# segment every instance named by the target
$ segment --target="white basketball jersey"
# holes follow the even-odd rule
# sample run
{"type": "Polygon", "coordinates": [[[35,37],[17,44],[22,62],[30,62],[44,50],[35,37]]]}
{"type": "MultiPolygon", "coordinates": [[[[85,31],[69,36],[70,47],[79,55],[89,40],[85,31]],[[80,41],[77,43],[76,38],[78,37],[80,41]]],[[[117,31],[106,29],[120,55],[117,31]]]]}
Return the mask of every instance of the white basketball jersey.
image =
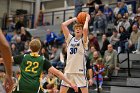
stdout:
{"type": "Polygon", "coordinates": [[[85,53],[85,49],[88,49],[88,40],[87,38],[87,43],[85,43],[83,42],[83,38],[79,39],[81,40],[76,40],[75,36],[74,38],[70,33],[66,41],[67,45],[67,60],[65,69],[65,73],[81,73],[85,74],[86,70],[86,64],[85,53]]]}

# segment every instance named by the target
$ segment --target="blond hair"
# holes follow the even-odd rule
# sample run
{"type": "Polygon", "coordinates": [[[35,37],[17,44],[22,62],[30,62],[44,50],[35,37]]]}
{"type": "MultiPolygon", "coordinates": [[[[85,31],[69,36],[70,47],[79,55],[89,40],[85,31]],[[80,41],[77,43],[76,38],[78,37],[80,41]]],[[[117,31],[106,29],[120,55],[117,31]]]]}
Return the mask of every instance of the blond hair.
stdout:
{"type": "Polygon", "coordinates": [[[83,30],[83,24],[77,23],[75,25],[74,23],[73,29],[75,29],[77,27],[81,27],[83,30]]]}
{"type": "Polygon", "coordinates": [[[33,39],[29,44],[30,48],[32,51],[33,52],[38,52],[39,51],[41,47],[41,43],[39,39],[33,39]]]}

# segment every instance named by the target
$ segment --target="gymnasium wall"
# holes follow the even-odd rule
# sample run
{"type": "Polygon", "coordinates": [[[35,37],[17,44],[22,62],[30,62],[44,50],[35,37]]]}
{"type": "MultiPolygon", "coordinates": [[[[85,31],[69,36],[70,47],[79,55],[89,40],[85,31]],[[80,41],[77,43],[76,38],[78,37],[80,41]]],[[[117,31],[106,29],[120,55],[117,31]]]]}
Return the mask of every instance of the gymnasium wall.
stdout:
{"type": "MultiPolygon", "coordinates": [[[[10,8],[11,14],[15,14],[15,11],[18,9],[24,9],[28,11],[28,13],[32,13],[32,7],[31,3],[27,2],[25,2],[18,0],[11,0],[11,7],[10,8]]],[[[0,0],[0,26],[1,28],[2,19],[4,14],[7,13],[8,9],[8,0],[0,0]]]]}

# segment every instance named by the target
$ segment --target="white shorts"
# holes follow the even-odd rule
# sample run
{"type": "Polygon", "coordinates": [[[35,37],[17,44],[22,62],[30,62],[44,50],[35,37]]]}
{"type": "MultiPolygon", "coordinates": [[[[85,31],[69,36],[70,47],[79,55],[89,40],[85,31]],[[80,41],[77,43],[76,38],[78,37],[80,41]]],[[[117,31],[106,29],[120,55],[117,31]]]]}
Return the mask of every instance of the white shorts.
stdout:
{"type": "MultiPolygon", "coordinates": [[[[64,73],[65,77],[73,83],[77,85],[77,87],[81,87],[80,88],[84,87],[88,87],[88,82],[86,76],[82,74],[74,73],[65,73],[65,75],[64,73]]],[[[64,86],[69,87],[71,86],[64,81],[62,81],[61,85],[64,86]]]]}

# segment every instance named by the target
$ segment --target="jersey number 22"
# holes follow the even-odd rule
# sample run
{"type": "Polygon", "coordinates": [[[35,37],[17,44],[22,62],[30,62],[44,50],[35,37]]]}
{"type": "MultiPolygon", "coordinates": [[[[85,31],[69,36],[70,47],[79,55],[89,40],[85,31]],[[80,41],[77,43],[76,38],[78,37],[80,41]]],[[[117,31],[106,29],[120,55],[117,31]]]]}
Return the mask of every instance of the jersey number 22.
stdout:
{"type": "Polygon", "coordinates": [[[27,65],[28,65],[25,69],[26,72],[30,72],[37,73],[36,69],[39,67],[39,63],[37,62],[35,62],[27,61],[27,65]]]}

